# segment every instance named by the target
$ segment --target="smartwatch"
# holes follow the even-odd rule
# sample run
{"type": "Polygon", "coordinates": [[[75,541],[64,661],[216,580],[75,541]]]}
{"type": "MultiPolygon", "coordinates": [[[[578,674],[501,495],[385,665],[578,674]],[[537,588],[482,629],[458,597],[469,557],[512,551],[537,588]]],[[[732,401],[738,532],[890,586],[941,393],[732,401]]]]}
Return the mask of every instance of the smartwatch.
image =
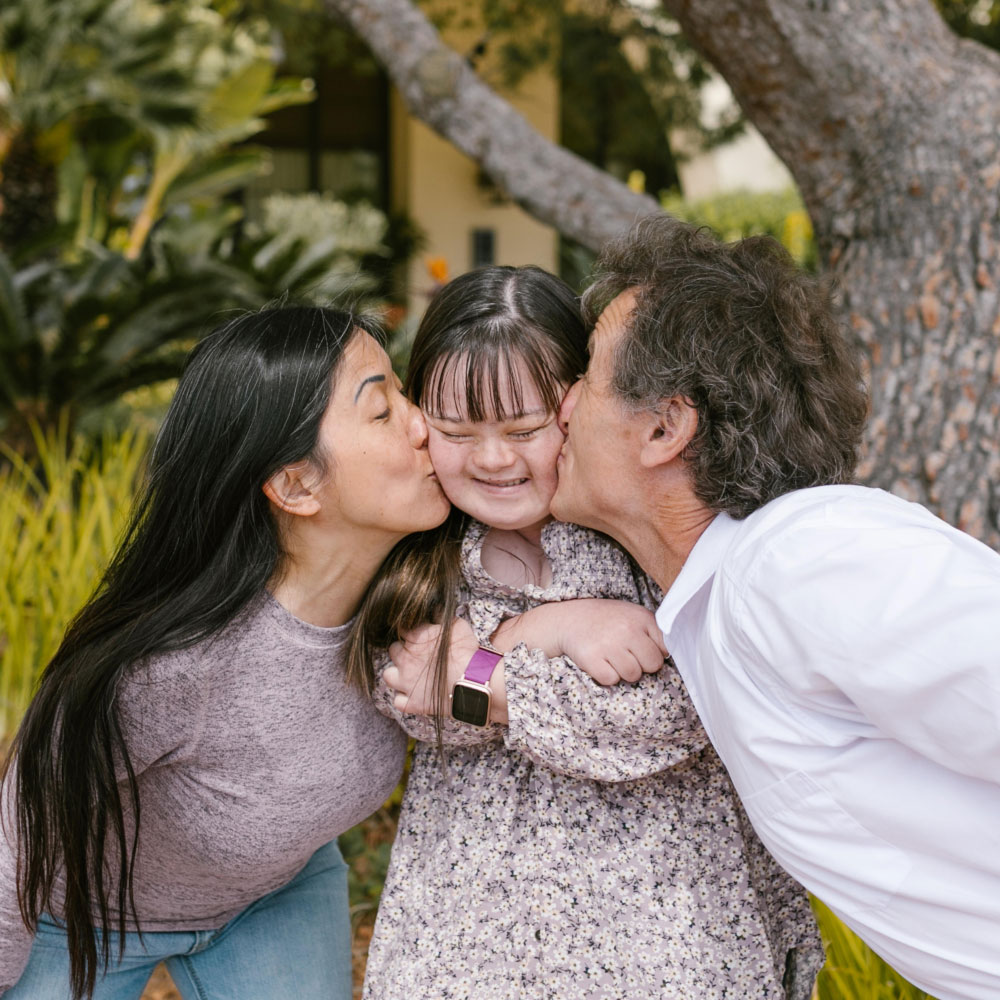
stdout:
{"type": "Polygon", "coordinates": [[[489,681],[497,664],[503,657],[499,654],[480,647],[472,656],[461,679],[454,686],[450,697],[452,717],[458,721],[478,727],[488,726],[492,695],[489,681]]]}

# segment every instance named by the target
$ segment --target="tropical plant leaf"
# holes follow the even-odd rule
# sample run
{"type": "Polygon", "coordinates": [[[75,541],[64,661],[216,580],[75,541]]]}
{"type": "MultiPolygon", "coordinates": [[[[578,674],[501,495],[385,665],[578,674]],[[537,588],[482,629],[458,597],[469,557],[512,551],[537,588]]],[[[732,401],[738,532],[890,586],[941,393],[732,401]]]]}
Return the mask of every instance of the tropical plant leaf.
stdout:
{"type": "Polygon", "coordinates": [[[256,115],[267,115],[284,107],[309,103],[316,99],[315,85],[311,79],[289,78],[277,78],[272,84],[270,89],[261,99],[256,109],[256,115]]]}
{"type": "Polygon", "coordinates": [[[88,394],[88,404],[94,406],[100,406],[113,401],[131,390],[176,378],[180,375],[191,348],[185,345],[154,358],[141,361],[135,364],[122,367],[102,385],[95,385],[88,394]]]}
{"type": "Polygon", "coordinates": [[[270,162],[270,154],[266,149],[259,147],[242,147],[235,150],[226,150],[210,158],[196,162],[183,171],[170,185],[163,202],[164,209],[178,204],[208,198],[221,196],[246,185],[250,180],[262,173],[270,162]]]}
{"type": "Polygon", "coordinates": [[[267,59],[257,59],[221,80],[203,106],[203,115],[206,123],[212,130],[227,130],[236,127],[243,127],[248,120],[256,120],[261,104],[269,90],[273,79],[273,67],[267,59]]]}
{"type": "Polygon", "coordinates": [[[17,277],[9,258],[0,251],[0,351],[4,352],[18,348],[30,339],[31,333],[22,296],[17,286],[17,277]]]}
{"type": "MultiPolygon", "coordinates": [[[[98,353],[104,366],[116,366],[137,360],[139,356],[173,339],[197,336],[202,332],[220,303],[211,293],[220,289],[202,288],[181,288],[148,298],[143,305],[124,318],[103,341],[98,353]]],[[[85,385],[82,390],[89,392],[93,385],[85,385]]]]}

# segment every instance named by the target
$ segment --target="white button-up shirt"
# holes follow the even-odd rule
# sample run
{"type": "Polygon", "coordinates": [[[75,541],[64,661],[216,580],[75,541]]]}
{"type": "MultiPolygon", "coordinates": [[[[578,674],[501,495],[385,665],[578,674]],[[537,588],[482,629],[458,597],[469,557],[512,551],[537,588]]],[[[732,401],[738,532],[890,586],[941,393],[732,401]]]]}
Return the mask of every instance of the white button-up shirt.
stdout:
{"type": "Polygon", "coordinates": [[[1000,996],[1000,555],[915,505],[880,491],[857,487],[820,487],[783,495],[741,522],[720,514],[701,536],[657,613],[657,620],[711,739],[727,767],[759,837],[788,871],[824,902],[904,976],[942,1000],[998,1000],[1000,996]]]}

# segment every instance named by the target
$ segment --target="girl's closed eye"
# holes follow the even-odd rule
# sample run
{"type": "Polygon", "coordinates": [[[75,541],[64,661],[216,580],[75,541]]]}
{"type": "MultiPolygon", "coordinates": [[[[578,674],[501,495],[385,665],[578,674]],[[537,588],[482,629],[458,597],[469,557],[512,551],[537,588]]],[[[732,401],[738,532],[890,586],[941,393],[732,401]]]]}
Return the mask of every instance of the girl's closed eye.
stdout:
{"type": "Polygon", "coordinates": [[[432,432],[428,440],[429,453],[442,489],[457,508],[492,527],[509,531],[537,529],[550,518],[549,505],[558,483],[556,461],[564,439],[545,393],[535,382],[535,374],[523,359],[513,354],[495,375],[498,384],[482,394],[488,405],[475,407],[469,402],[469,370],[464,358],[445,358],[436,374],[446,408],[427,416],[432,432]]]}
{"type": "Polygon", "coordinates": [[[515,439],[526,440],[545,431],[555,423],[555,415],[551,414],[543,423],[528,427],[523,427],[509,432],[509,436],[515,439]]]}

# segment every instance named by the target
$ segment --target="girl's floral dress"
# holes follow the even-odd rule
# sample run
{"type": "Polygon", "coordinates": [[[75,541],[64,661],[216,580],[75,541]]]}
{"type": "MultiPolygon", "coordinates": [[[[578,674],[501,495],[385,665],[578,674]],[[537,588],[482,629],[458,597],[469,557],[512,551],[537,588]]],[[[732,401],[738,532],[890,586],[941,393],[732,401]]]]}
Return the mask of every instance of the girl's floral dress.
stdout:
{"type": "MultiPolygon", "coordinates": [[[[788,998],[807,1000],[824,956],[805,892],[775,863],[756,838],[671,662],[635,683],[602,688],[564,657],[552,660],[521,645],[504,658],[510,725],[479,729],[447,720],[444,727],[445,757],[439,756],[432,720],[395,711],[390,690],[380,683],[377,703],[418,740],[369,954],[364,996],[370,1000],[552,1000],[675,998],[679,1000],[760,1000],[785,997],[786,970],[794,968],[788,998]]],[[[493,580],[481,567],[481,549],[488,527],[474,521],[463,541],[464,613],[484,646],[502,620],[543,602],[589,597],[625,599],[655,606],[656,596],[619,549],[605,537],[574,525],[552,522],[543,528],[542,543],[552,567],[552,586],[516,589],[493,580]]]]}

